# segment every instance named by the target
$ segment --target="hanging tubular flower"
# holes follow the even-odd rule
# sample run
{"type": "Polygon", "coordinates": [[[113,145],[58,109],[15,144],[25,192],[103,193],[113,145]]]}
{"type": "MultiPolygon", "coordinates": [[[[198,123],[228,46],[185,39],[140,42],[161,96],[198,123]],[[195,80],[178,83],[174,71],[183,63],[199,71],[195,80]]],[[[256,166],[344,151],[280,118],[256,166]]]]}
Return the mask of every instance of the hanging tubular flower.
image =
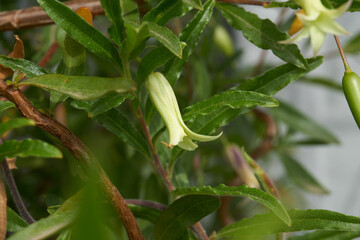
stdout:
{"type": "Polygon", "coordinates": [[[169,144],[165,144],[171,148],[176,145],[185,150],[191,151],[196,149],[197,145],[191,140],[197,140],[203,142],[211,141],[216,139],[221,136],[222,133],[216,136],[211,136],[203,135],[195,133],[188,128],[183,121],[177,101],[175,95],[171,86],[165,77],[161,73],[157,72],[149,75],[145,82],[148,91],[151,99],[156,108],[164,121],[169,133],[169,144]]]}
{"type": "Polygon", "coordinates": [[[329,9],[324,6],[321,2],[321,0],[294,0],[303,10],[296,13],[297,18],[304,24],[303,28],[298,32],[296,36],[288,40],[282,41],[279,43],[292,43],[297,42],[306,37],[310,36],[311,40],[311,44],[314,51],[314,55],[316,55],[323,43],[325,39],[326,33],[339,35],[350,34],[344,28],[334,21],[334,19],[339,17],[348,9],[352,2],[351,0],[336,9],[329,9]]]}

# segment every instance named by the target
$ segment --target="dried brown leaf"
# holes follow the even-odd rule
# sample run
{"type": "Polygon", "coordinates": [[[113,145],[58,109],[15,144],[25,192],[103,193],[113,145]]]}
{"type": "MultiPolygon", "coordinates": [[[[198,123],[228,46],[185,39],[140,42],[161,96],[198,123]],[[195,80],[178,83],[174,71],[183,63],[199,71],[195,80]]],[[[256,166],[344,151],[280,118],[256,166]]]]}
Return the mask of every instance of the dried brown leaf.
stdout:
{"type": "MultiPolygon", "coordinates": [[[[14,46],[13,51],[7,56],[14,58],[24,58],[24,46],[22,41],[19,37],[18,35],[14,35],[16,42],[14,46]]],[[[13,70],[4,66],[0,65],[0,80],[4,79],[12,74],[13,74],[13,70]]]]}
{"type": "Polygon", "coordinates": [[[16,158],[6,158],[7,164],[8,162],[9,168],[10,170],[14,169],[18,169],[16,165],[16,158]]]}

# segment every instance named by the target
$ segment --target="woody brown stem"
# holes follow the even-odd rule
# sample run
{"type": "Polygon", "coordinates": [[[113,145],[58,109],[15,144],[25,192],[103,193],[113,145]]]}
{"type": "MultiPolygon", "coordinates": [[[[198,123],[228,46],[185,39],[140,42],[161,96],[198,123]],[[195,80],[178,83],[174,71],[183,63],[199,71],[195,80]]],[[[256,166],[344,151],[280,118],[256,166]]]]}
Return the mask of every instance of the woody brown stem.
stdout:
{"type": "Polygon", "coordinates": [[[4,81],[0,81],[0,94],[15,104],[18,109],[23,116],[34,121],[37,126],[56,137],[79,161],[82,166],[86,169],[98,173],[100,183],[106,195],[114,207],[118,215],[121,219],[127,232],[129,239],[134,240],[139,240],[144,239],[140,231],[135,218],[123,198],[119,192],[109,179],[97,160],[90,150],[84,145],[80,139],[76,136],[67,128],[47,115],[40,112],[34,107],[21,91],[12,87],[7,85],[4,81]]]}
{"type": "MultiPolygon", "coordinates": [[[[24,9],[17,10],[4,12],[0,12],[0,31],[13,30],[38,26],[48,25],[54,23],[46,14],[41,7],[32,7],[24,9]]],[[[99,0],[73,0],[75,1],[70,1],[63,3],[70,8],[75,11],[81,7],[86,7],[89,9],[93,16],[102,15],[104,14],[104,10],[102,8],[99,0]]]]}
{"type": "Polygon", "coordinates": [[[271,150],[273,143],[272,143],[277,131],[275,122],[269,114],[265,113],[265,112],[255,108],[253,112],[257,118],[258,117],[261,121],[263,121],[266,126],[266,130],[265,135],[261,144],[252,152],[251,157],[256,160],[258,158],[265,155],[269,150],[271,150]]]}

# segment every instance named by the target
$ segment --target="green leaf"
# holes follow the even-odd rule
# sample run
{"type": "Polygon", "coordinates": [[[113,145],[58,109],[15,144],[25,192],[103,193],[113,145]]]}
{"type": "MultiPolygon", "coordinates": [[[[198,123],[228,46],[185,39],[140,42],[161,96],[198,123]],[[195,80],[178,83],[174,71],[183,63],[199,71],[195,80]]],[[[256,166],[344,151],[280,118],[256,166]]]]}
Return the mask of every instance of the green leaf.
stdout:
{"type": "Polygon", "coordinates": [[[320,194],[329,194],[328,190],[323,187],[303,166],[290,156],[289,155],[281,154],[280,157],[281,160],[286,169],[287,174],[290,179],[298,186],[302,189],[311,193],[320,194]]]}
{"type": "Polygon", "coordinates": [[[266,95],[254,92],[244,91],[230,90],[214,96],[210,98],[197,103],[184,109],[183,113],[183,117],[184,121],[192,119],[195,115],[207,115],[215,111],[218,111],[224,108],[229,107],[233,109],[249,108],[257,106],[268,107],[277,107],[278,103],[275,99],[266,95]]]}
{"type": "Polygon", "coordinates": [[[148,21],[156,23],[160,25],[165,25],[170,19],[183,16],[185,14],[192,8],[187,5],[188,4],[184,4],[182,0],[162,0],[156,7],[151,9],[143,18],[142,21],[148,21]]]}
{"type": "Polygon", "coordinates": [[[97,115],[94,119],[98,121],[104,127],[124,141],[147,156],[151,156],[149,148],[147,143],[143,135],[131,124],[130,120],[125,117],[120,111],[116,109],[112,109],[106,113],[97,115]]]}
{"type": "Polygon", "coordinates": [[[185,233],[186,229],[194,224],[204,217],[208,215],[220,207],[220,201],[217,197],[198,195],[189,195],[176,200],[165,210],[160,214],[159,220],[155,223],[154,238],[156,240],[173,240],[177,239],[185,233]]]}
{"type": "Polygon", "coordinates": [[[7,231],[11,232],[15,232],[19,231],[28,226],[28,225],[25,220],[24,220],[14,211],[10,208],[8,207],[6,208],[7,220],[7,231]]]}
{"type": "Polygon", "coordinates": [[[5,110],[10,108],[15,107],[15,104],[9,101],[0,101],[0,113],[5,110]]]}
{"type": "Polygon", "coordinates": [[[323,62],[323,56],[319,56],[315,58],[307,59],[308,63],[308,68],[306,69],[299,68],[293,65],[288,63],[275,68],[268,71],[263,74],[263,75],[256,77],[250,79],[241,84],[239,87],[235,87],[234,89],[242,90],[253,91],[261,93],[268,95],[273,95],[285,87],[290,83],[295,80],[303,76],[316,68],[323,62]]]}
{"type": "Polygon", "coordinates": [[[195,8],[199,10],[203,10],[203,8],[201,0],[182,0],[183,2],[191,7],[195,8]]]}
{"type": "Polygon", "coordinates": [[[341,91],[343,90],[342,87],[341,82],[339,83],[333,80],[325,78],[313,78],[303,77],[299,79],[299,81],[312,84],[321,86],[326,87],[333,90],[341,91]]]}
{"type": "Polygon", "coordinates": [[[296,209],[288,211],[293,225],[288,226],[282,222],[273,214],[257,215],[249,219],[245,219],[233,224],[228,225],[219,231],[215,239],[218,240],[237,240],[239,236],[246,237],[253,237],[278,233],[285,232],[305,231],[318,229],[344,231],[360,231],[360,218],[326,210],[294,210],[296,209]]]}
{"type": "Polygon", "coordinates": [[[327,143],[334,143],[338,144],[339,140],[329,131],[321,125],[317,123],[294,108],[290,105],[284,102],[280,102],[279,108],[273,109],[273,114],[274,112],[275,117],[281,120],[290,127],[291,127],[315,139],[321,140],[327,143]]]}
{"type": "Polygon", "coordinates": [[[126,37],[124,41],[124,43],[122,47],[122,54],[125,59],[131,59],[137,57],[138,54],[142,51],[145,46],[145,42],[149,35],[148,29],[146,25],[147,24],[138,24],[133,22],[127,21],[129,22],[125,22],[126,30],[126,37]]]}
{"type": "Polygon", "coordinates": [[[135,22],[139,22],[139,14],[138,7],[137,3],[132,0],[120,0],[120,3],[122,12],[122,16],[124,20],[135,22]]]}
{"type": "Polygon", "coordinates": [[[214,0],[208,0],[204,5],[204,10],[198,12],[188,25],[183,30],[180,35],[180,41],[185,42],[186,46],[183,51],[182,59],[175,58],[171,61],[167,63],[164,72],[168,81],[172,85],[174,85],[181,73],[184,65],[188,60],[189,57],[195,48],[205,27],[209,21],[212,15],[215,2],[214,0]]]}
{"type": "Polygon", "coordinates": [[[14,71],[19,70],[27,74],[27,77],[33,77],[48,73],[44,69],[38,66],[37,64],[27,60],[18,58],[13,58],[1,55],[0,56],[0,64],[6,67],[10,68],[14,71]]]}
{"type": "Polygon", "coordinates": [[[4,122],[0,123],[0,136],[1,136],[8,131],[9,131],[13,129],[22,127],[27,126],[34,126],[35,124],[36,123],[32,120],[25,118],[14,118],[4,122]]]}
{"type": "Polygon", "coordinates": [[[108,39],[99,31],[88,23],[76,13],[62,3],[55,0],[38,0],[39,4],[53,21],[59,26],[67,32],[73,39],[77,41],[89,50],[94,53],[111,61],[112,61],[120,67],[122,66],[121,60],[116,49],[109,39],[108,39]]]}
{"type": "Polygon", "coordinates": [[[288,238],[288,240],[320,240],[318,239],[325,240],[346,240],[355,239],[355,238],[360,236],[360,232],[352,232],[336,231],[319,230],[299,236],[293,236],[288,238]]]}
{"type": "Polygon", "coordinates": [[[108,30],[108,32],[110,36],[115,43],[120,46],[125,37],[124,36],[124,21],[122,17],[122,10],[120,4],[120,0],[115,1],[113,0],[100,0],[102,6],[107,16],[110,20],[112,22],[110,27],[108,30]]]}
{"type": "MultiPolygon", "coordinates": [[[[241,114],[243,114],[249,111],[249,108],[236,109],[226,108],[221,109],[223,110],[213,112],[205,116],[201,115],[196,115],[190,122],[186,123],[189,128],[193,131],[197,133],[206,134],[210,134],[217,130],[218,128],[227,124],[236,117],[241,114]]],[[[178,147],[174,147],[174,148],[171,154],[170,169],[172,169],[178,157],[180,157],[185,151],[178,147]]]]}
{"type": "Polygon", "coordinates": [[[20,157],[27,157],[32,156],[36,157],[55,158],[62,158],[62,153],[58,149],[51,145],[47,143],[40,140],[28,139],[24,140],[8,140],[4,142],[4,143],[0,145],[0,162],[5,158],[20,157]]]}
{"type": "Polygon", "coordinates": [[[148,76],[158,68],[163,65],[168,61],[173,58],[173,54],[168,50],[165,47],[161,46],[163,47],[158,47],[149,52],[148,54],[144,56],[139,65],[138,72],[137,84],[138,88],[139,88],[148,76]]]}
{"type": "Polygon", "coordinates": [[[18,240],[41,239],[46,239],[51,236],[57,233],[66,228],[73,223],[76,217],[78,205],[77,207],[77,194],[66,201],[59,210],[45,218],[43,218],[18,232],[7,239],[10,240],[18,240]]]}
{"type": "Polygon", "coordinates": [[[150,36],[155,38],[163,45],[175,55],[179,58],[181,59],[182,57],[182,52],[183,46],[179,39],[171,30],[166,27],[164,27],[152,22],[143,22],[147,25],[149,32],[150,36]]]}
{"type": "Polygon", "coordinates": [[[345,44],[345,46],[343,48],[346,53],[350,53],[354,54],[359,52],[360,50],[360,46],[359,42],[360,40],[360,33],[359,33],[355,35],[345,44]]]}
{"type": "Polygon", "coordinates": [[[99,99],[93,101],[71,100],[70,102],[72,106],[78,109],[82,109],[87,111],[89,116],[89,117],[93,117],[99,114],[104,113],[114,108],[119,106],[127,99],[133,99],[133,95],[123,95],[116,93],[110,93],[99,99]]]}
{"type": "Polygon", "coordinates": [[[221,3],[217,3],[217,7],[222,13],[231,26],[238,30],[242,31],[245,38],[258,47],[264,49],[271,49],[274,54],[286,62],[291,63],[301,68],[307,68],[307,63],[306,59],[302,56],[298,47],[294,44],[280,44],[279,41],[288,39],[287,34],[280,32],[274,23],[267,19],[264,20],[259,18],[257,15],[246,11],[242,8],[232,4],[221,3]]]}
{"type": "Polygon", "coordinates": [[[68,229],[64,231],[55,239],[58,240],[71,240],[72,230],[70,229],[68,229]]]}
{"type": "Polygon", "coordinates": [[[153,223],[156,223],[161,213],[161,211],[156,209],[138,205],[128,204],[129,207],[132,212],[136,218],[139,218],[147,220],[153,223]]]}
{"type": "Polygon", "coordinates": [[[214,187],[207,186],[199,187],[182,188],[178,188],[173,192],[174,196],[194,194],[201,194],[221,196],[236,196],[247,197],[254,201],[259,203],[263,205],[269,209],[279,218],[288,225],[291,225],[291,221],[285,209],[279,200],[273,196],[256,188],[251,188],[246,185],[242,185],[238,187],[232,187],[221,184],[220,186],[214,187]]]}
{"type": "Polygon", "coordinates": [[[78,76],[71,76],[56,74],[47,74],[25,80],[18,84],[19,86],[24,85],[30,85],[42,88],[44,89],[56,91],[70,96],[75,99],[86,100],[90,100],[94,99],[99,98],[107,93],[115,91],[119,93],[129,92],[133,89],[133,85],[129,80],[122,78],[104,78],[100,77],[78,76]]]}

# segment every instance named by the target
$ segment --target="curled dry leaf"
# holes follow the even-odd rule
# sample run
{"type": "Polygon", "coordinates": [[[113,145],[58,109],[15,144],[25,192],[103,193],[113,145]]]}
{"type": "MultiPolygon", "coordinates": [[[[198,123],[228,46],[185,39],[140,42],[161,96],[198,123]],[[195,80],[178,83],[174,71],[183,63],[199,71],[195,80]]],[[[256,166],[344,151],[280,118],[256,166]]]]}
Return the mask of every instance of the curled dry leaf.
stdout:
{"type": "MultiPolygon", "coordinates": [[[[16,40],[13,50],[8,56],[14,58],[24,58],[24,46],[22,41],[19,37],[18,35],[14,35],[14,37],[16,40]]],[[[13,73],[13,70],[9,68],[3,67],[5,66],[0,65],[0,79],[4,79],[9,76],[13,73]]]]}
{"type": "Polygon", "coordinates": [[[9,166],[9,169],[12,169],[10,170],[14,169],[18,169],[16,165],[16,158],[6,158],[6,160],[9,166]]]}

